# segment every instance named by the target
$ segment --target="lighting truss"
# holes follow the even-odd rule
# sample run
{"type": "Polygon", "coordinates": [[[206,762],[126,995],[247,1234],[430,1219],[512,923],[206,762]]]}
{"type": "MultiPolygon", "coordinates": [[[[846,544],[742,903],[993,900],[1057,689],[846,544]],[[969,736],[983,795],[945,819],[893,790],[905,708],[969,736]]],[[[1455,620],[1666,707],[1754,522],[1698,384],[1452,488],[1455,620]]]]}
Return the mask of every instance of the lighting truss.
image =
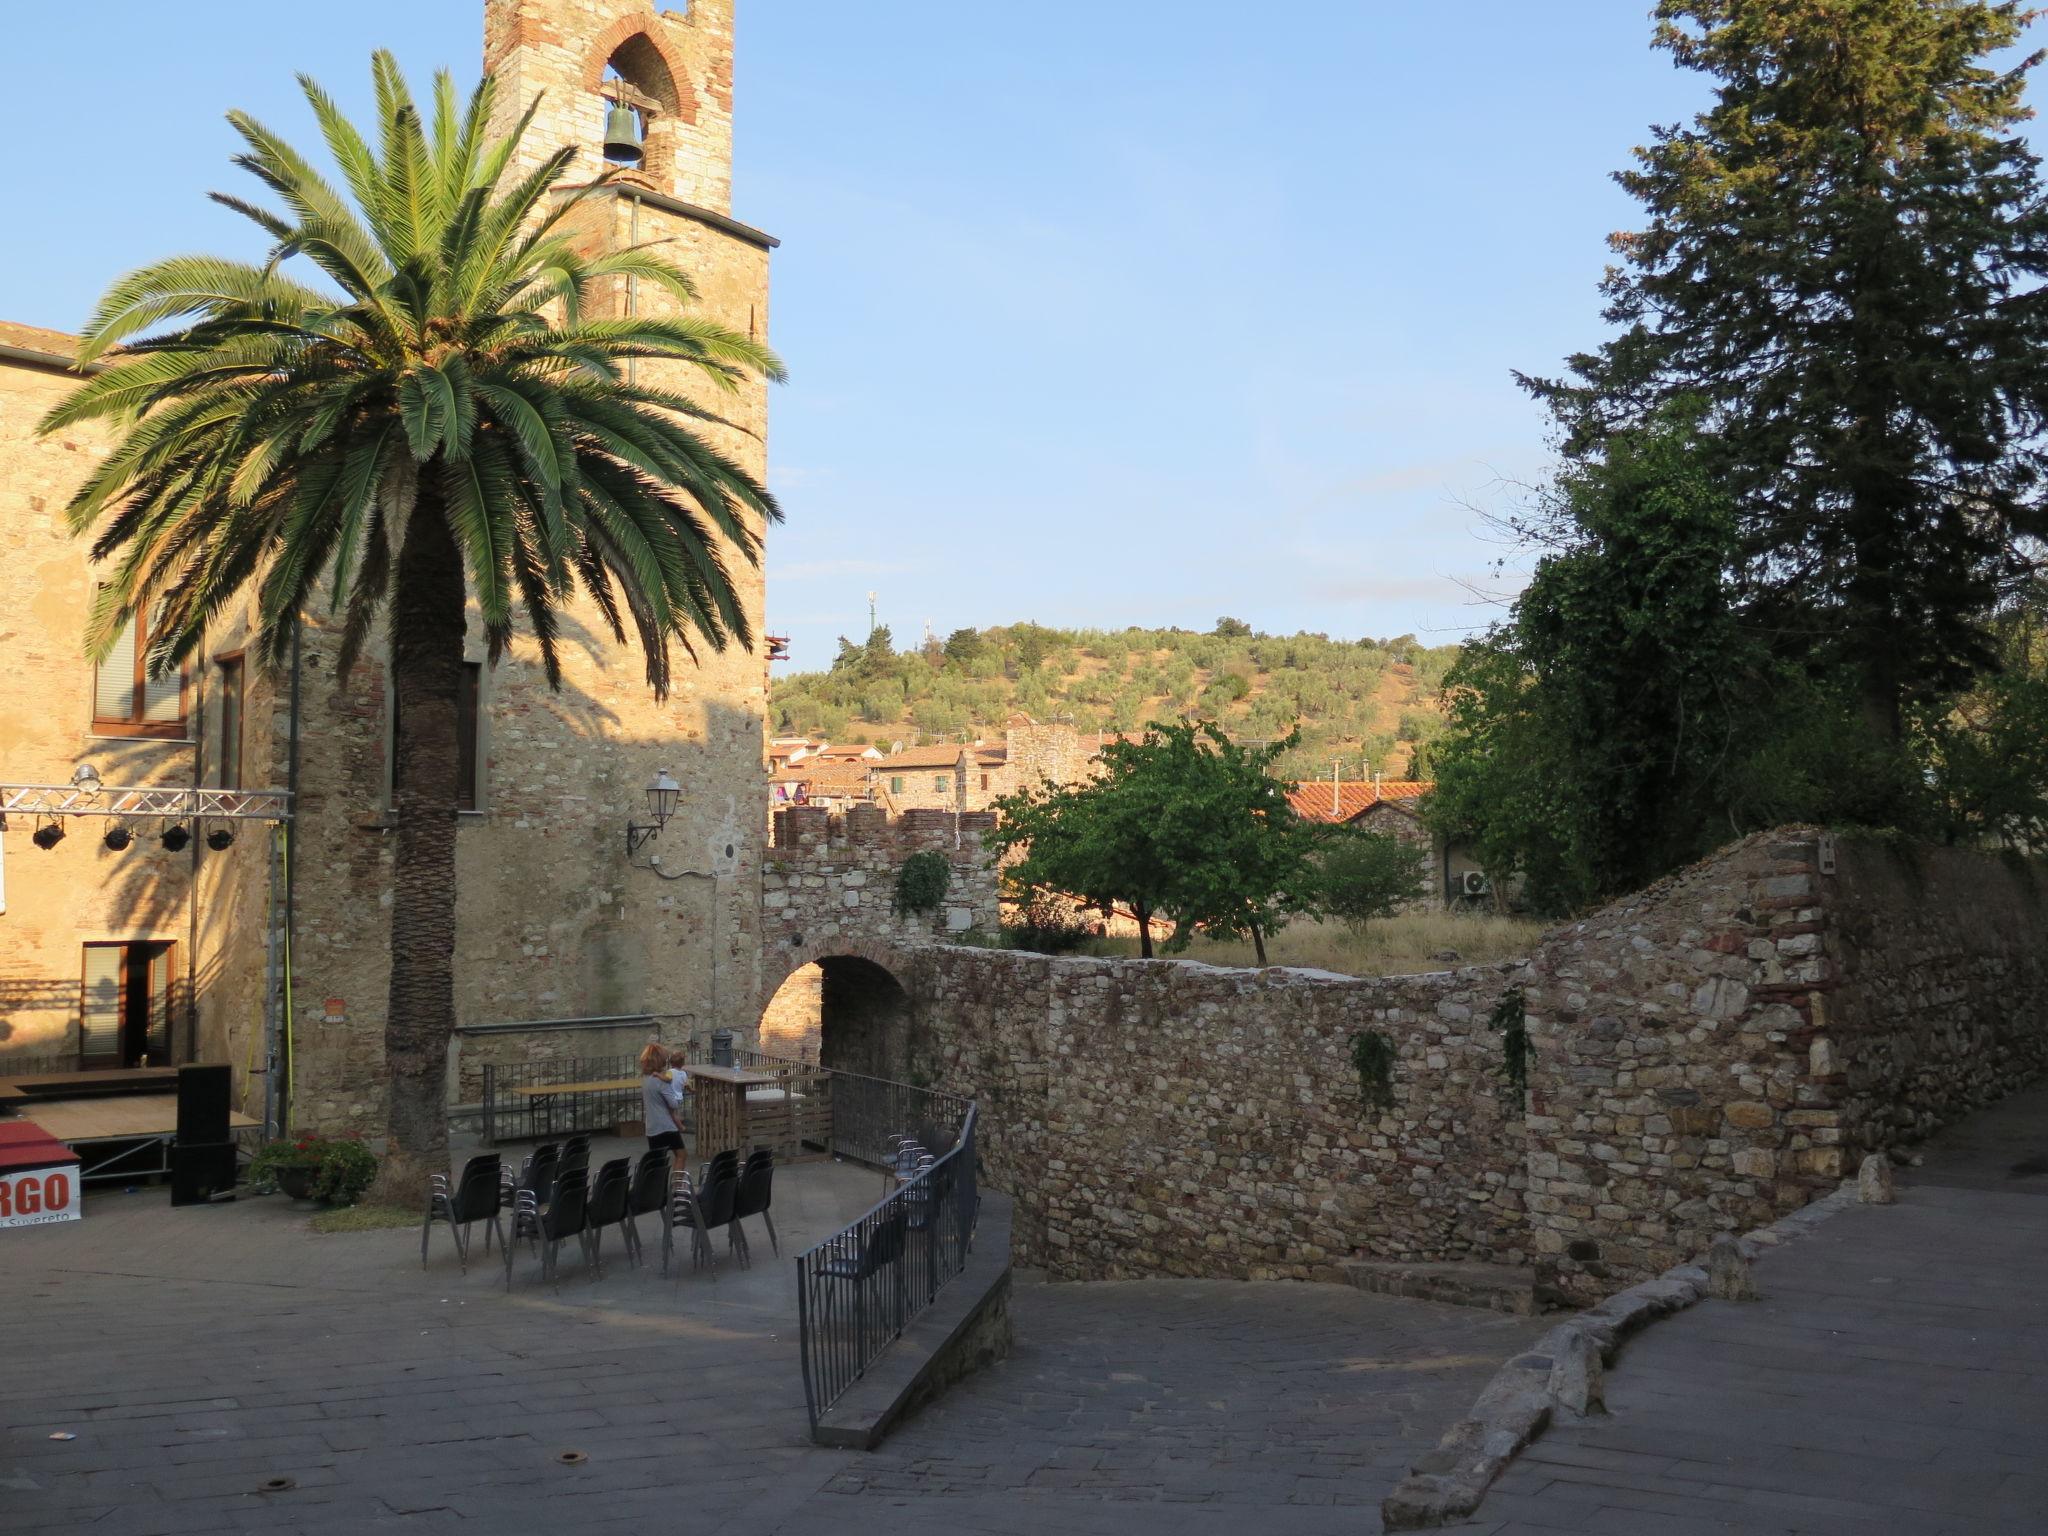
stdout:
{"type": "Polygon", "coordinates": [[[165,787],[130,788],[0,784],[0,818],[14,815],[47,817],[84,816],[178,820],[240,820],[279,823],[291,820],[289,790],[235,790],[165,787]]]}

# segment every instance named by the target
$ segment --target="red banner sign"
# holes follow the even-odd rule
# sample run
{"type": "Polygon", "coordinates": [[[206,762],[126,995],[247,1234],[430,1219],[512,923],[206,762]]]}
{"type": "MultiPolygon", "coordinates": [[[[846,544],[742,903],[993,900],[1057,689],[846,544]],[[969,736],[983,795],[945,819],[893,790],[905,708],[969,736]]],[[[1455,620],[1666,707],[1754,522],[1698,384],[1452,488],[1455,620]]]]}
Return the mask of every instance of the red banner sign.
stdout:
{"type": "Polygon", "coordinates": [[[75,1166],[0,1174],[0,1228],[36,1225],[81,1219],[77,1191],[78,1187],[75,1166]]]}

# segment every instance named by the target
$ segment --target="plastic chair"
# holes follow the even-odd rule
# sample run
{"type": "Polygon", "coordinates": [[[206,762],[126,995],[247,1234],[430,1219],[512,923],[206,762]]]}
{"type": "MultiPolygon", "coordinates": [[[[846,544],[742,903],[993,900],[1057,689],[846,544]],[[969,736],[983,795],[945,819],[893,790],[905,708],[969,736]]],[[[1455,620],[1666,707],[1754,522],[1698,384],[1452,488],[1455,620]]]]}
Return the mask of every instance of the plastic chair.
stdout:
{"type": "Polygon", "coordinates": [[[757,1215],[763,1220],[771,1242],[771,1251],[779,1258],[779,1242],[770,1211],[774,1163],[772,1151],[762,1147],[750,1155],[739,1178],[733,1210],[733,1226],[739,1230],[741,1218],[757,1215]]]}
{"type": "Polygon", "coordinates": [[[618,1158],[602,1165],[591,1188],[584,1219],[587,1260],[596,1275],[602,1279],[602,1234],[605,1227],[625,1224],[628,1212],[628,1201],[632,1186],[631,1164],[627,1158],[618,1158]]]}
{"type": "Polygon", "coordinates": [[[622,1233],[630,1258],[637,1264],[644,1262],[644,1251],[636,1220],[646,1214],[665,1213],[669,1199],[671,1183],[671,1161],[669,1153],[662,1149],[651,1149],[640,1158],[628,1193],[626,1217],[622,1233]]]}
{"type": "Polygon", "coordinates": [[[557,1175],[554,1197],[540,1218],[540,1235],[543,1241],[543,1276],[559,1285],[559,1246],[564,1239],[574,1237],[584,1244],[587,1261],[588,1245],[585,1239],[588,1190],[587,1174],[579,1169],[557,1175]]]}
{"type": "Polygon", "coordinates": [[[504,1204],[502,1163],[493,1153],[470,1158],[452,1191],[447,1174],[433,1174],[422,1231],[421,1250],[422,1266],[426,1266],[432,1229],[436,1219],[447,1221],[463,1269],[466,1274],[469,1228],[473,1222],[485,1222],[485,1250],[488,1254],[494,1233],[502,1246],[506,1238],[497,1218],[504,1204]]]}

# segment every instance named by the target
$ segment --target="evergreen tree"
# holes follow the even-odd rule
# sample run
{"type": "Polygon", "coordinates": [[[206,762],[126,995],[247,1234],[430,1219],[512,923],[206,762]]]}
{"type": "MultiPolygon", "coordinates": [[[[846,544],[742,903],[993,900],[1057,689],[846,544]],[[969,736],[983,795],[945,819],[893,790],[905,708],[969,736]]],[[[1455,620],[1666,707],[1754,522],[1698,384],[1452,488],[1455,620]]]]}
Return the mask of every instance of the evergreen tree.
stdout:
{"type": "Polygon", "coordinates": [[[1607,319],[1625,329],[1598,352],[1572,358],[1568,380],[1523,380],[1559,413],[1569,453],[1585,456],[1677,395],[1697,396],[1739,524],[1735,563],[1745,607],[1787,654],[1853,675],[1864,719],[1883,738],[1898,740],[1910,708],[1952,692],[1995,660],[1986,625],[2001,596],[2026,576],[2030,543],[2048,531],[2038,499],[2048,375],[2048,215],[2033,155],[2017,135],[2025,77],[2040,55],[1997,69],[1990,56],[2018,42],[2028,15],[2010,0],[1660,0],[1656,45],[1719,83],[1715,104],[1688,127],[1662,128],[1619,180],[1649,211],[1648,227],[1613,237],[1621,263],[1606,278],[1607,319]]]}

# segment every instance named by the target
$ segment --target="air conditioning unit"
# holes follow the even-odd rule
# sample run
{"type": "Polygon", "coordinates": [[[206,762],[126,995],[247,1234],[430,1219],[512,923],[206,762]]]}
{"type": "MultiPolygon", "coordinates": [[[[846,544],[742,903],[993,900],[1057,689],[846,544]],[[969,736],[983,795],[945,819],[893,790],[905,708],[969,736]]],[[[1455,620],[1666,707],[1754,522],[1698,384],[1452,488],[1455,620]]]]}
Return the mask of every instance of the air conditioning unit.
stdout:
{"type": "Polygon", "coordinates": [[[1460,876],[1462,895],[1471,898],[1485,897],[1490,893],[1490,882],[1485,873],[1477,870],[1467,870],[1460,876]]]}

